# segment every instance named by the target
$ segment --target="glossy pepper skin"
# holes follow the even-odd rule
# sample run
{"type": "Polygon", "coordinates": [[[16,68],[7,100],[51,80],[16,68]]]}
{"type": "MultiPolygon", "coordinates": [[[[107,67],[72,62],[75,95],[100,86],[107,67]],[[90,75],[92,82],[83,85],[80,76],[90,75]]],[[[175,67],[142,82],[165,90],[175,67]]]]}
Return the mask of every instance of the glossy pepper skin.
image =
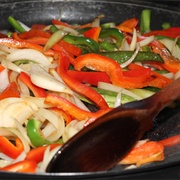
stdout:
{"type": "Polygon", "coordinates": [[[118,49],[120,47],[122,42],[124,38],[124,36],[122,32],[121,32],[116,28],[108,28],[106,29],[102,29],[100,33],[100,37],[99,35],[100,38],[105,38],[109,37],[114,38],[117,40],[116,45],[118,49]]]}
{"type": "Polygon", "coordinates": [[[27,132],[28,136],[30,139],[32,144],[36,147],[42,146],[46,144],[50,144],[50,142],[43,137],[40,130],[41,122],[37,120],[33,119],[29,119],[31,120],[28,120],[27,127],[27,132]]]}
{"type": "Polygon", "coordinates": [[[63,37],[63,41],[67,42],[74,45],[82,46],[86,49],[91,52],[97,52],[99,51],[99,47],[98,43],[94,40],[93,39],[79,36],[67,35],[63,37]]]}
{"type": "MultiPolygon", "coordinates": [[[[117,51],[113,52],[102,52],[98,53],[100,54],[115,60],[116,61],[120,64],[125,62],[129,59],[131,58],[134,53],[134,51],[117,51]]],[[[134,59],[134,62],[138,62],[153,61],[164,63],[164,61],[160,55],[156,53],[145,51],[139,51],[137,55],[134,59]]]]}

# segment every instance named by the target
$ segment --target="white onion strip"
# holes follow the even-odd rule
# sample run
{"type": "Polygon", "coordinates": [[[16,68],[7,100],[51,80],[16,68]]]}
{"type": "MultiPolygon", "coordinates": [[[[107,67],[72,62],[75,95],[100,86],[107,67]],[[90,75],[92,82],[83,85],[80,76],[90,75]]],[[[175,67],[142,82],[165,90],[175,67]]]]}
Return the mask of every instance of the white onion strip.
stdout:
{"type": "Polygon", "coordinates": [[[46,66],[50,65],[51,62],[49,60],[44,54],[34,49],[21,49],[17,50],[8,55],[7,58],[8,59],[13,62],[13,61],[22,60],[29,60],[43,65],[46,66]]]}
{"type": "Polygon", "coordinates": [[[132,64],[133,59],[134,60],[138,53],[140,49],[140,46],[138,45],[135,52],[134,53],[130,59],[120,65],[123,69],[124,68],[127,67],[131,62],[132,64]]]}
{"type": "Polygon", "coordinates": [[[32,83],[38,86],[39,87],[49,90],[51,90],[57,92],[64,92],[70,94],[72,94],[72,91],[64,84],[59,81],[49,74],[46,70],[41,67],[37,65],[32,65],[31,67],[30,76],[32,83]]]}
{"type": "Polygon", "coordinates": [[[120,92],[121,90],[122,93],[132,97],[137,100],[143,99],[141,97],[134,93],[128,90],[112,84],[103,82],[99,82],[98,84],[98,88],[99,88],[111,91],[120,92]]]}

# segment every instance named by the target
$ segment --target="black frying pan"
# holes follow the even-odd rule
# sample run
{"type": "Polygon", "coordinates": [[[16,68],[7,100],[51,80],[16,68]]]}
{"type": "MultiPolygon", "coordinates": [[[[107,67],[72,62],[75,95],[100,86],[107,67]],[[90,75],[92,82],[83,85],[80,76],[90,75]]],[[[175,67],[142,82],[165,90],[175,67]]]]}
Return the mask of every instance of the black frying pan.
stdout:
{"type": "MultiPolygon", "coordinates": [[[[156,0],[152,3],[145,1],[128,0],[120,1],[112,0],[114,1],[102,0],[97,1],[91,0],[92,1],[82,0],[78,1],[64,0],[48,0],[40,1],[26,0],[27,1],[19,0],[14,1],[12,0],[0,0],[0,30],[11,28],[7,22],[7,17],[11,15],[28,25],[35,23],[43,23],[47,24],[50,23],[52,18],[58,18],[61,12],[62,20],[69,23],[78,23],[83,24],[92,21],[97,16],[101,14],[105,14],[105,18],[100,22],[106,22],[115,21],[117,24],[129,18],[135,17],[140,18],[140,13],[143,9],[147,8],[152,10],[152,29],[160,29],[163,22],[170,22],[172,26],[180,26],[180,9],[178,1],[174,1],[162,2],[159,5],[156,0]]],[[[108,172],[68,174],[35,174],[9,173],[4,173],[0,172],[0,179],[40,179],[48,180],[53,178],[54,180],[59,179],[63,180],[68,179],[75,179],[102,180],[113,179],[111,180],[120,179],[170,179],[174,178],[179,179],[180,175],[179,171],[180,167],[180,147],[176,146],[165,150],[166,161],[148,164],[136,169],[128,170],[123,171],[124,167],[119,165],[108,172]]],[[[162,111],[156,119],[151,131],[144,135],[144,138],[148,138],[152,140],[160,140],[176,134],[180,134],[180,109],[179,102],[176,102],[174,107],[169,107],[162,111]]]]}

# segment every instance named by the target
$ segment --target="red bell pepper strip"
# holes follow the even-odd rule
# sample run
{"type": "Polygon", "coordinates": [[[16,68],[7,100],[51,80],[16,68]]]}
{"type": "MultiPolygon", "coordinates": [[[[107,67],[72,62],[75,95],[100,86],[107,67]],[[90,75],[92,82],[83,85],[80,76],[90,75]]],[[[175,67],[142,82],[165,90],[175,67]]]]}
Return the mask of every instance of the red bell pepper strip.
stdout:
{"type": "Polygon", "coordinates": [[[46,26],[47,25],[41,24],[33,24],[31,27],[31,29],[44,29],[46,26]]]}
{"type": "Polygon", "coordinates": [[[17,137],[15,141],[16,145],[12,144],[6,137],[2,136],[0,136],[0,151],[6,155],[14,159],[16,158],[23,152],[24,148],[24,147],[20,139],[18,138],[17,137]]]}
{"type": "Polygon", "coordinates": [[[154,45],[152,51],[159,54],[163,59],[164,61],[164,65],[162,65],[165,69],[171,72],[176,73],[179,69],[180,71],[180,61],[171,55],[169,51],[164,47],[154,47],[154,45]]]}
{"type": "Polygon", "coordinates": [[[166,36],[171,38],[175,38],[179,36],[180,36],[180,27],[170,27],[170,28],[162,30],[155,30],[151,31],[148,33],[143,34],[143,36],[147,36],[156,35],[166,36]]]}
{"type": "Polygon", "coordinates": [[[45,151],[48,146],[50,146],[50,150],[51,150],[61,145],[59,144],[50,144],[52,145],[41,146],[33,149],[28,152],[26,156],[25,160],[29,160],[34,161],[37,163],[41,162],[43,160],[44,154],[45,151]]]}
{"type": "Polygon", "coordinates": [[[89,99],[93,102],[99,107],[103,109],[107,109],[108,107],[107,103],[106,102],[102,96],[90,87],[83,84],[74,78],[73,78],[67,74],[67,71],[70,64],[70,60],[68,56],[66,54],[62,53],[61,54],[61,58],[60,56],[58,65],[57,69],[57,72],[66,84],[74,91],[82,95],[83,95],[89,99]]]}
{"type": "Polygon", "coordinates": [[[0,72],[2,72],[5,68],[5,67],[0,64],[0,72]]]}
{"type": "Polygon", "coordinates": [[[50,38],[52,34],[48,32],[44,31],[41,29],[31,29],[28,31],[24,32],[20,34],[19,35],[20,38],[25,39],[31,38],[34,37],[39,37],[50,38]]]}
{"type": "Polygon", "coordinates": [[[112,84],[125,88],[140,88],[144,87],[148,85],[149,81],[153,80],[154,78],[150,76],[150,73],[146,75],[142,76],[132,77],[123,76],[122,68],[120,66],[117,62],[112,59],[109,58],[98,54],[89,53],[89,54],[82,55],[76,58],[75,65],[74,63],[74,68],[77,70],[81,70],[84,66],[89,67],[89,66],[98,71],[106,72],[109,76],[112,83],[112,84]]]}
{"type": "Polygon", "coordinates": [[[15,172],[32,173],[35,173],[36,172],[37,164],[35,161],[29,160],[23,160],[25,161],[16,162],[18,163],[11,164],[2,168],[0,168],[0,171],[4,171],[15,172]]]}
{"type": "Polygon", "coordinates": [[[169,147],[174,146],[180,144],[180,135],[179,134],[174,136],[158,141],[161,143],[166,147],[169,147]]]}
{"type": "Polygon", "coordinates": [[[92,28],[84,32],[83,31],[83,35],[87,38],[90,38],[96,41],[97,43],[98,41],[99,36],[101,29],[101,27],[92,27],[92,28]]]}
{"type": "Polygon", "coordinates": [[[73,28],[73,29],[75,28],[71,25],[67,23],[60,21],[56,19],[52,19],[52,24],[57,25],[68,26],[66,27],[73,28]]]}
{"type": "Polygon", "coordinates": [[[159,142],[149,141],[137,147],[133,148],[127,156],[120,161],[120,164],[136,164],[138,166],[151,162],[158,161],[163,161],[164,159],[164,145],[159,142]]]}
{"type": "Polygon", "coordinates": [[[150,86],[161,88],[162,88],[171,82],[171,81],[173,81],[168,78],[151,70],[150,68],[146,68],[142,66],[132,63],[127,67],[132,71],[127,72],[127,73],[126,72],[126,71],[122,73],[125,74],[125,73],[127,74],[125,75],[132,73],[135,75],[136,72],[136,76],[138,73],[139,75],[140,76],[145,75],[149,73],[151,78],[151,80],[149,81],[147,81],[147,85],[150,86]],[[139,74],[140,73],[141,73],[143,74],[139,74]]]}
{"type": "Polygon", "coordinates": [[[0,94],[0,100],[11,97],[18,97],[19,99],[20,95],[20,92],[19,92],[17,84],[15,82],[11,82],[7,88],[0,94]]]}
{"type": "Polygon", "coordinates": [[[69,43],[62,40],[57,44],[65,49],[63,50],[67,50],[66,51],[74,56],[78,56],[81,55],[82,51],[80,48],[74,45],[69,43]]]}
{"type": "Polygon", "coordinates": [[[80,121],[83,120],[91,119],[93,121],[104,114],[111,110],[111,108],[101,109],[96,112],[91,112],[83,110],[78,107],[74,104],[62,97],[58,95],[50,93],[48,93],[46,98],[45,99],[45,103],[50,104],[56,107],[61,109],[67,113],[68,114],[69,114],[74,118],[80,121]]]}
{"type": "Polygon", "coordinates": [[[90,72],[80,71],[69,70],[68,69],[67,74],[70,76],[83,83],[85,83],[96,86],[98,85],[98,82],[102,82],[111,83],[109,76],[104,72],[92,72],[94,71],[90,72]]]}
{"type": "Polygon", "coordinates": [[[134,77],[138,76],[149,75],[151,73],[151,69],[149,68],[145,68],[134,63],[132,63],[128,66],[128,70],[127,71],[123,71],[123,75],[129,77],[134,77]]]}
{"type": "Polygon", "coordinates": [[[49,38],[42,37],[38,36],[40,37],[34,37],[26,39],[21,39],[18,34],[19,33],[15,32],[12,34],[12,38],[19,41],[25,41],[31,43],[42,45],[45,45],[47,43],[48,39],[49,38]]]}
{"type": "Polygon", "coordinates": [[[18,40],[10,38],[0,38],[0,44],[3,45],[8,46],[6,47],[22,48],[28,48],[37,50],[45,54],[46,55],[50,56],[54,56],[54,52],[55,53],[52,49],[51,51],[50,49],[44,52],[43,49],[43,47],[37,44],[28,42],[25,40],[18,40]]]}
{"type": "Polygon", "coordinates": [[[2,33],[0,33],[0,38],[7,38],[8,36],[2,33]]]}
{"type": "Polygon", "coordinates": [[[70,115],[66,113],[61,109],[55,108],[50,108],[53,110],[63,116],[64,120],[65,118],[66,125],[70,123],[73,119],[70,115]]]}
{"type": "Polygon", "coordinates": [[[117,26],[115,27],[121,31],[130,33],[134,31],[132,30],[137,26],[138,22],[139,22],[137,18],[133,18],[126,20],[117,26]]]}
{"type": "Polygon", "coordinates": [[[29,75],[25,74],[27,73],[21,72],[19,76],[19,79],[25,84],[27,85],[25,86],[29,86],[28,87],[33,93],[36,97],[46,97],[46,95],[47,95],[45,90],[44,89],[37,86],[32,83],[30,78],[29,75]]]}

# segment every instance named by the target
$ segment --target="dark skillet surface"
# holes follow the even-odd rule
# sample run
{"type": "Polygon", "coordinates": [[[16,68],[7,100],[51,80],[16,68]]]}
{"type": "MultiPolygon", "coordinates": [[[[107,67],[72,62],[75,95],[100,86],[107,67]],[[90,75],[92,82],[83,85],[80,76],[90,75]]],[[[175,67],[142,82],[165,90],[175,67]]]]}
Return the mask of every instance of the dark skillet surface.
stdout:
{"type": "MultiPolygon", "coordinates": [[[[0,18],[1,16],[0,30],[10,28],[6,20],[9,15],[11,15],[28,25],[35,23],[50,23],[52,18],[58,18],[60,9],[62,14],[62,20],[71,23],[81,23],[81,24],[92,21],[97,16],[101,14],[105,14],[105,18],[100,22],[107,22],[114,21],[119,23],[126,19],[134,17],[140,18],[140,13],[144,8],[152,9],[152,29],[160,29],[163,22],[170,22],[172,26],[180,26],[180,11],[179,7],[173,5],[179,5],[179,1],[173,1],[170,6],[170,1],[165,2],[161,1],[161,2],[154,1],[153,4],[144,0],[145,1],[100,1],[80,1],[76,2],[64,1],[36,1],[28,0],[24,1],[16,0],[17,1],[9,0],[0,0],[0,18]]],[[[59,179],[63,180],[66,179],[85,179],[102,180],[113,179],[111,180],[120,179],[170,179],[174,178],[179,179],[180,175],[179,171],[180,167],[180,146],[167,149],[165,151],[166,160],[162,162],[148,164],[136,169],[123,171],[124,166],[118,166],[107,172],[87,173],[83,173],[74,174],[70,173],[62,174],[41,174],[35,175],[16,173],[8,173],[4,172],[0,173],[0,179],[43,179],[47,180],[53,178],[54,180],[59,179]]],[[[152,140],[160,140],[176,134],[180,134],[180,107],[178,102],[176,106],[166,108],[165,110],[161,112],[154,122],[153,128],[149,132],[144,135],[144,138],[148,138],[152,140]]]]}

